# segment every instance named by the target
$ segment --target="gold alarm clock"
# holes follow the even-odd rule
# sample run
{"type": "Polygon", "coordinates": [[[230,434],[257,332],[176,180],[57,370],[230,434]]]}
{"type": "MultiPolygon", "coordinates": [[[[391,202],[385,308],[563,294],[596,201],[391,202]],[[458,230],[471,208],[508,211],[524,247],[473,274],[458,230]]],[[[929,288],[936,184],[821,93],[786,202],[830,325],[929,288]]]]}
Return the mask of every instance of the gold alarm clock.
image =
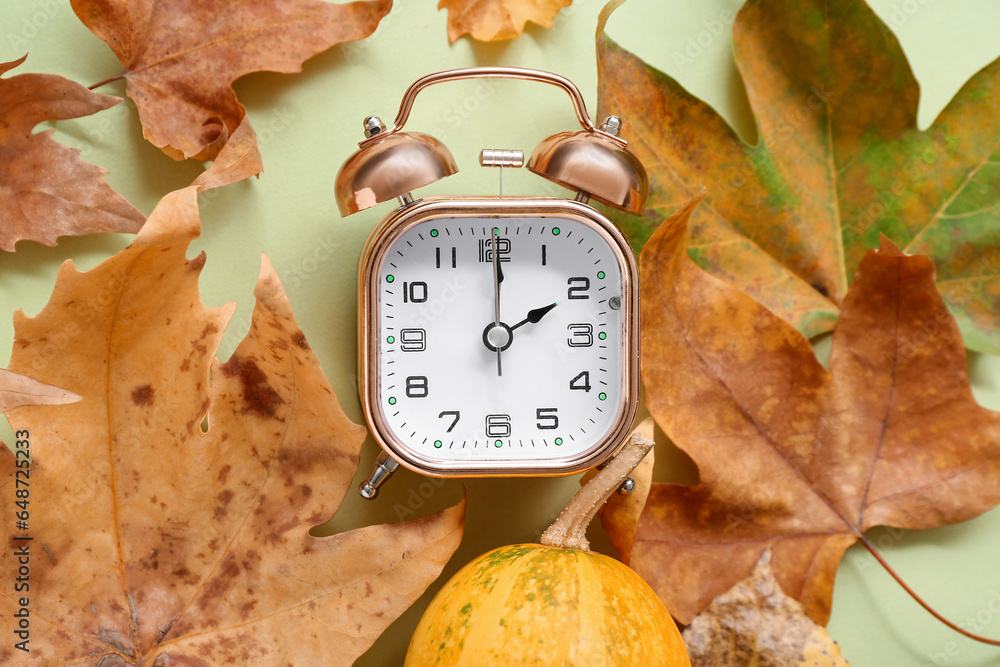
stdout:
{"type": "MultiPolygon", "coordinates": [[[[638,275],[634,253],[616,225],[587,202],[592,199],[635,214],[642,210],[649,187],[644,169],[619,136],[620,120],[611,115],[595,128],[577,86],[561,76],[543,71],[503,67],[480,67],[434,73],[417,80],[404,94],[397,117],[389,129],[375,116],[364,119],[365,139],[339,170],[335,196],[344,217],[392,199],[399,204],[371,232],[359,262],[359,393],[371,433],[384,450],[360,493],[370,499],[399,463],[426,476],[449,477],[567,475],[601,464],[617,451],[629,433],[637,409],[639,342],[638,275]],[[574,198],[491,196],[441,196],[418,198],[415,190],[458,172],[450,151],[435,136],[402,130],[418,92],[433,84],[480,77],[522,79],[559,86],[569,94],[582,130],[557,133],[534,148],[526,169],[577,193],[574,198]]],[[[481,166],[517,169],[524,161],[518,150],[482,150],[481,166]]]]}

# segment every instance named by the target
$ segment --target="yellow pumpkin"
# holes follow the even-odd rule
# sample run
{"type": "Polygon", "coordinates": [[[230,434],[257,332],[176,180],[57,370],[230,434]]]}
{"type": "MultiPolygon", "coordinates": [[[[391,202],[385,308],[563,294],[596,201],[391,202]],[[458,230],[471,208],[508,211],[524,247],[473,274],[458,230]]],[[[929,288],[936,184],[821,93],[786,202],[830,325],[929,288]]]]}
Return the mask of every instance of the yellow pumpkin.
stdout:
{"type": "Polygon", "coordinates": [[[653,590],[631,569],[615,559],[589,551],[584,532],[597,508],[644,456],[653,443],[635,435],[631,444],[578,494],[542,538],[543,544],[525,544],[502,547],[486,553],[464,567],[441,590],[425,612],[409,645],[405,667],[552,665],[654,667],[690,667],[690,662],[677,626],[653,590]]]}

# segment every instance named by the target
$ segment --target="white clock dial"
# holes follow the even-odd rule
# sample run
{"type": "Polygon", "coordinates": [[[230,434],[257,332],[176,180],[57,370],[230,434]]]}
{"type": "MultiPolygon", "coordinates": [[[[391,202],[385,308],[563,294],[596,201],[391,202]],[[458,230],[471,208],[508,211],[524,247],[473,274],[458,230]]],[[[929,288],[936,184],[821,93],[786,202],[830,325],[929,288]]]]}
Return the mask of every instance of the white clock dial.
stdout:
{"type": "Polygon", "coordinates": [[[515,217],[432,217],[408,226],[381,254],[373,286],[377,337],[377,390],[371,398],[385,428],[417,458],[430,466],[459,463],[470,470],[522,465],[543,471],[598,449],[620,426],[624,411],[623,367],[628,365],[623,350],[623,272],[628,268],[605,231],[571,216],[528,215],[515,217]],[[500,327],[495,324],[494,251],[498,260],[500,327]]]}

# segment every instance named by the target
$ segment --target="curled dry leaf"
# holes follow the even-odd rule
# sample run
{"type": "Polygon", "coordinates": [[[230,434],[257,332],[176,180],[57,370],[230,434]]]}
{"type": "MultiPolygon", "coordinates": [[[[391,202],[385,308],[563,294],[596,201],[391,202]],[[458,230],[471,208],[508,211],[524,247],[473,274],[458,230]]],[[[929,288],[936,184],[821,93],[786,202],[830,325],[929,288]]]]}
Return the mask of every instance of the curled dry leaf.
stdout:
{"type": "MultiPolygon", "coordinates": [[[[264,258],[250,330],[227,363],[212,358],[233,307],[205,308],[196,288],[205,255],[186,259],[188,244],[199,233],[196,186],[166,195],[132,245],[85,274],[64,263],[49,303],[36,318],[15,314],[16,341],[10,367],[79,393],[85,400],[69,406],[20,408],[12,426],[30,432],[30,543],[9,534],[0,561],[2,576],[13,582],[18,566],[14,545],[30,549],[30,653],[21,653],[9,641],[0,645],[0,663],[109,665],[350,664],[436,577],[461,540],[464,504],[418,521],[363,528],[328,537],[311,537],[309,530],[335,513],[354,476],[365,429],[348,421],[294,318],[278,277],[264,258]]],[[[0,496],[0,521],[14,526],[13,455],[0,450],[4,481],[0,496]]],[[[20,606],[6,589],[0,593],[0,615],[10,618],[20,606]]]]}
{"type": "Polygon", "coordinates": [[[482,41],[496,41],[516,38],[521,35],[529,21],[551,29],[555,17],[561,9],[570,5],[573,0],[439,0],[438,9],[446,9],[448,13],[447,27],[449,40],[453,43],[464,34],[468,34],[475,39],[482,41]]]}
{"type": "Polygon", "coordinates": [[[1000,413],[981,408],[972,396],[961,333],[935,287],[934,264],[926,257],[904,254],[886,238],[863,259],[845,301],[833,341],[829,372],[818,362],[807,339],[792,326],[732,286],[705,273],[684,252],[685,225],[700,196],[686,204],[654,233],[641,254],[643,378],[647,407],[667,436],[697,463],[701,481],[694,487],[654,483],[639,523],[630,563],[657,591],[667,607],[684,623],[745,576],[768,547],[773,550],[775,575],[785,592],[802,602],[813,621],[827,623],[835,574],[844,551],[874,525],[925,529],[969,520],[1000,503],[1000,413]]]}
{"type": "Polygon", "coordinates": [[[238,77],[256,71],[299,72],[303,61],[341,42],[359,40],[371,34],[391,7],[392,0],[377,0],[339,4],[317,0],[252,0],[234,3],[227,0],[202,0],[184,3],[165,0],[72,0],[71,5],[82,22],[113,49],[123,66],[127,95],[136,102],[146,139],[177,160],[194,157],[203,160],[213,159],[245,117],[245,108],[238,101],[231,85],[238,77]]]}
{"type": "Polygon", "coordinates": [[[849,663],[842,657],[839,647],[826,630],[809,619],[800,603],[787,596],[776,582],[770,562],[772,553],[766,550],[750,574],[731,589],[714,600],[708,608],[696,617],[684,631],[683,636],[694,667],[848,667],[849,663]]]}
{"type": "Polygon", "coordinates": [[[245,116],[208,169],[198,176],[192,183],[200,192],[228,185],[260,174],[263,170],[262,160],[254,131],[247,117],[245,116]]]}
{"type": "Polygon", "coordinates": [[[738,12],[733,29],[735,56],[761,136],[755,146],[744,142],[710,106],[686,92],[676,81],[617,45],[604,34],[603,25],[618,0],[604,10],[598,32],[599,110],[624,117],[624,135],[651,175],[651,196],[643,219],[620,217],[638,248],[660,222],[704,185],[711,195],[693,214],[687,251],[705,270],[732,283],[810,336],[832,329],[848,287],[868,249],[878,247],[881,232],[896,240],[905,252],[929,256],[937,265],[937,286],[959,322],[968,348],[1000,354],[1000,59],[973,75],[926,131],[917,128],[918,84],[894,35],[862,0],[749,0],[738,12]]]}
{"type": "MultiPolygon", "coordinates": [[[[79,156],[80,151],[59,144],[52,137],[54,129],[32,134],[32,129],[41,122],[86,116],[118,104],[121,98],[92,93],[84,87],[58,75],[30,73],[0,79],[0,250],[13,251],[19,240],[30,240],[54,247],[59,236],[80,235],[103,232],[137,232],[144,222],[143,214],[112,189],[104,179],[106,169],[84,162],[79,156]]],[[[26,57],[0,65],[0,76],[23,63],[26,57]]]]}
{"type": "MultiPolygon", "coordinates": [[[[629,475],[635,484],[634,490],[629,495],[612,494],[598,512],[601,521],[623,562],[629,564],[630,555],[640,516],[647,499],[651,485],[655,456],[655,447],[651,449],[629,475]]],[[[633,430],[633,437],[637,434],[649,441],[654,441],[654,420],[648,417],[633,430]]],[[[591,470],[581,478],[580,483],[584,485],[597,474],[597,470],[591,470]]]]}

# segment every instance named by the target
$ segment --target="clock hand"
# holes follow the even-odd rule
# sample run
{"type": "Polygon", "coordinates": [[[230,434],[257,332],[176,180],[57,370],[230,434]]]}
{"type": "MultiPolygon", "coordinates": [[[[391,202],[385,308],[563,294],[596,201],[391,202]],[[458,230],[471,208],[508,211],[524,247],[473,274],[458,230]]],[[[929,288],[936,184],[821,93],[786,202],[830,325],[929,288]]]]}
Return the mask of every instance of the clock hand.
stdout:
{"type": "Polygon", "coordinates": [[[510,327],[511,331],[512,331],[525,324],[530,323],[537,323],[550,311],[558,305],[558,301],[546,306],[534,309],[529,311],[525,319],[510,327]]]}
{"type": "MultiPolygon", "coordinates": [[[[500,326],[500,283],[502,279],[502,273],[499,262],[498,243],[498,230],[494,227],[492,230],[492,266],[493,270],[495,317],[494,326],[498,329],[500,326]]],[[[501,349],[499,344],[496,349],[498,376],[502,376],[501,349]]]]}

